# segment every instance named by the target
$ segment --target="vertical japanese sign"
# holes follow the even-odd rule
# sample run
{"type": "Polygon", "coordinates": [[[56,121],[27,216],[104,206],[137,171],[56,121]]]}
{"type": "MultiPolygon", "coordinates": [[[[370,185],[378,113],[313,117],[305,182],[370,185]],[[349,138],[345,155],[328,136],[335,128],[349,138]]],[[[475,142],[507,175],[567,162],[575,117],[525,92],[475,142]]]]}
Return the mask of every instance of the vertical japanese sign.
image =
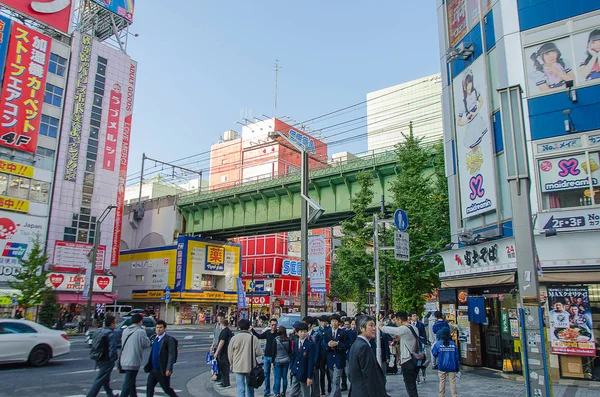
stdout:
{"type": "Polygon", "coordinates": [[[6,61],[6,57],[10,38],[11,24],[11,20],[1,15],[0,16],[0,83],[2,82],[4,74],[4,70],[6,61]]]}
{"type": "Polygon", "coordinates": [[[114,84],[110,94],[110,100],[108,112],[108,117],[104,150],[103,169],[107,170],[114,171],[115,165],[117,146],[117,140],[119,132],[119,124],[121,109],[121,101],[122,97],[121,92],[121,86],[118,84],[114,84]]]}
{"type": "Polygon", "coordinates": [[[79,55],[79,67],[78,67],[73,110],[71,118],[71,127],[69,131],[69,137],[67,153],[67,162],[65,172],[64,180],[73,182],[76,180],[82,129],[85,104],[90,63],[92,47],[92,37],[88,35],[81,35],[81,49],[79,55]]]}
{"type": "Polygon", "coordinates": [[[237,296],[238,300],[237,305],[238,310],[247,308],[246,295],[244,285],[241,278],[239,276],[236,280],[237,292],[237,296]]]}
{"type": "Polygon", "coordinates": [[[496,188],[494,164],[495,160],[487,97],[488,93],[484,65],[484,56],[481,56],[455,78],[453,86],[453,96],[456,114],[455,118],[458,162],[462,215],[463,219],[494,210],[496,206],[496,188]]]}
{"type": "Polygon", "coordinates": [[[41,110],[43,102],[51,39],[46,36],[20,24],[12,22],[11,35],[1,96],[2,104],[2,120],[0,128],[0,145],[14,149],[32,153],[36,153],[39,126],[41,119],[41,110]]]}
{"type": "Polygon", "coordinates": [[[552,353],[566,355],[595,357],[596,353],[595,339],[593,334],[592,313],[590,308],[588,287],[582,286],[574,286],[572,287],[548,287],[548,295],[550,327],[550,336],[552,353]]]}
{"type": "Polygon", "coordinates": [[[325,235],[314,235],[309,237],[309,250],[308,254],[309,264],[309,272],[311,292],[326,292],[326,250],[325,235]]]}
{"type": "MultiPolygon", "coordinates": [[[[128,159],[130,140],[132,116],[137,65],[131,61],[130,66],[126,98],[125,114],[120,155],[118,183],[116,202],[115,219],[113,234],[113,239],[111,253],[111,266],[118,266],[119,251],[121,238],[123,211],[127,172],[128,159]]],[[[178,270],[179,280],[175,290],[180,291],[177,287],[181,288],[181,272],[178,270]]],[[[177,268],[180,268],[179,258],[178,256],[177,268]]]]}

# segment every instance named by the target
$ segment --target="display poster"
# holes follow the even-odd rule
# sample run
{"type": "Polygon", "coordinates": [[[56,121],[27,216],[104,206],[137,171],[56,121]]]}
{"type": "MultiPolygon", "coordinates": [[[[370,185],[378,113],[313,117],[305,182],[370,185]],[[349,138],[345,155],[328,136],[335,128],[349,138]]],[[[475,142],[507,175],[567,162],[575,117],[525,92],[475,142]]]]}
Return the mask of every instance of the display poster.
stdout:
{"type": "MultiPolygon", "coordinates": [[[[58,291],[82,292],[86,283],[87,273],[71,273],[49,272],[46,281],[46,285],[58,291]]],[[[111,275],[97,275],[94,279],[94,292],[101,292],[108,293],[112,292],[114,277],[111,275]]]]}
{"type": "Polygon", "coordinates": [[[448,30],[449,43],[452,48],[459,43],[469,31],[473,29],[480,21],[480,14],[479,10],[480,2],[485,14],[491,10],[492,0],[447,0],[448,30]]]}
{"type": "Polygon", "coordinates": [[[4,282],[11,281],[15,275],[20,274],[22,267],[20,261],[30,252],[36,236],[42,244],[46,237],[47,218],[7,212],[2,212],[0,216],[0,282],[4,282]]]}
{"type": "Polygon", "coordinates": [[[572,154],[538,161],[539,166],[541,190],[543,192],[550,192],[585,188],[590,186],[590,179],[592,185],[596,186],[600,185],[600,158],[598,152],[590,152],[589,157],[584,154],[572,154]]]}
{"type": "Polygon", "coordinates": [[[596,352],[595,340],[593,333],[592,314],[590,310],[588,288],[584,286],[562,287],[548,287],[549,318],[550,324],[550,336],[552,353],[566,355],[596,357],[596,352]]]}
{"type": "Polygon", "coordinates": [[[308,245],[309,271],[310,284],[311,292],[327,292],[326,287],[326,244],[324,235],[314,235],[309,237],[308,245]]]}
{"type": "Polygon", "coordinates": [[[132,23],[134,11],[134,0],[92,0],[98,4],[117,15],[123,17],[132,23]]]}
{"type": "Polygon", "coordinates": [[[458,339],[466,345],[471,343],[471,335],[470,324],[468,318],[468,306],[459,306],[457,314],[457,324],[459,327],[459,334],[458,339]]]}
{"type": "Polygon", "coordinates": [[[299,258],[301,255],[301,235],[299,231],[293,231],[287,233],[288,237],[287,244],[287,253],[289,257],[295,257],[299,258]]]}
{"type": "MultiPolygon", "coordinates": [[[[2,3],[14,9],[20,13],[26,14],[34,19],[59,30],[65,33],[69,33],[69,27],[71,18],[73,1],[69,0],[54,0],[50,1],[30,0],[2,0],[2,3]]],[[[101,0],[104,1],[112,1],[110,0],[101,0]]]]}
{"type": "Polygon", "coordinates": [[[4,74],[4,70],[6,61],[6,57],[10,38],[11,26],[11,20],[4,16],[0,15],[0,83],[2,83],[4,74]]]}
{"type": "MultiPolygon", "coordinates": [[[[235,291],[237,287],[235,278],[239,276],[241,268],[241,246],[229,243],[226,244],[215,241],[207,241],[188,238],[186,245],[179,242],[178,247],[177,272],[185,270],[185,290],[199,290],[203,289],[203,282],[210,280],[210,276],[217,276],[212,278],[215,284],[219,283],[219,289],[226,291],[235,291]],[[181,244],[181,251],[178,250],[181,244]],[[185,263],[182,259],[186,258],[185,263]],[[221,282],[221,277],[224,282],[221,282]],[[185,252],[187,248],[187,255],[185,252]],[[179,252],[181,252],[181,258],[179,252]]],[[[177,279],[182,276],[176,276],[176,287],[177,285],[177,279]]]]}
{"type": "MultiPolygon", "coordinates": [[[[79,271],[79,269],[88,267],[90,263],[91,253],[93,250],[93,244],[80,243],[76,242],[56,241],[54,251],[54,259],[53,270],[62,271],[79,271]]],[[[106,251],[106,246],[99,244],[96,259],[96,272],[103,271],[104,269],[104,262],[106,251]]]]}
{"type": "Polygon", "coordinates": [[[484,56],[480,57],[454,79],[454,95],[458,165],[460,185],[462,216],[466,218],[488,212],[496,208],[496,188],[494,164],[495,159],[490,121],[488,110],[487,89],[484,64],[484,56]]]}

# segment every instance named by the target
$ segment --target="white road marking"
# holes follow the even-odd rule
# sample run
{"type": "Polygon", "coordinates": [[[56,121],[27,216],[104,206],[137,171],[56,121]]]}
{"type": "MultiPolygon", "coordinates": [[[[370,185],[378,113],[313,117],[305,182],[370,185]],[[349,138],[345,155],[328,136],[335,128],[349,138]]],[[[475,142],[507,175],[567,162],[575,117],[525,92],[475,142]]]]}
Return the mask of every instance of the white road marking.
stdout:
{"type": "Polygon", "coordinates": [[[61,373],[57,375],[60,375],[79,374],[82,373],[90,373],[95,371],[95,369],[90,369],[92,370],[86,370],[76,371],[61,373]]]}
{"type": "Polygon", "coordinates": [[[192,335],[188,335],[183,338],[185,340],[192,339],[195,337],[192,335]]]}

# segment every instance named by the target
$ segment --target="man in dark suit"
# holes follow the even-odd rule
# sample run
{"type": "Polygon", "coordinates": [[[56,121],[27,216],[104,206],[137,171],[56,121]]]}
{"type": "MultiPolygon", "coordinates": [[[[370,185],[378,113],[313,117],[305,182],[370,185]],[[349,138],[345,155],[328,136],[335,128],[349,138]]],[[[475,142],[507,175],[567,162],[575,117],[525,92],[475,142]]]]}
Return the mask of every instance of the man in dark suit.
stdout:
{"type": "Polygon", "coordinates": [[[350,390],[349,397],[381,397],[387,395],[385,387],[385,376],[382,369],[379,365],[370,345],[370,340],[376,339],[376,326],[373,318],[369,316],[357,316],[356,323],[359,334],[352,346],[349,353],[348,377],[350,381],[350,390]]]}
{"type": "Polygon", "coordinates": [[[326,350],[327,367],[331,375],[332,383],[332,388],[329,397],[342,397],[341,390],[341,375],[346,363],[346,356],[347,340],[345,331],[339,327],[341,320],[340,315],[334,314],[330,317],[331,328],[325,332],[324,342],[326,350]]]}
{"type": "Polygon", "coordinates": [[[292,397],[311,397],[311,386],[313,381],[315,361],[315,356],[316,348],[314,342],[307,337],[308,331],[308,326],[304,323],[300,323],[294,326],[299,338],[293,344],[291,365],[291,374],[294,375],[292,389],[296,390],[300,389],[300,393],[292,392],[292,397]]]}
{"type": "Polygon", "coordinates": [[[177,397],[176,393],[170,386],[170,381],[177,355],[177,345],[174,338],[166,334],[167,323],[163,320],[158,320],[156,324],[156,335],[151,348],[151,352],[144,370],[149,373],[147,381],[147,397],[154,397],[154,390],[157,383],[159,383],[164,392],[171,397],[177,397]]]}

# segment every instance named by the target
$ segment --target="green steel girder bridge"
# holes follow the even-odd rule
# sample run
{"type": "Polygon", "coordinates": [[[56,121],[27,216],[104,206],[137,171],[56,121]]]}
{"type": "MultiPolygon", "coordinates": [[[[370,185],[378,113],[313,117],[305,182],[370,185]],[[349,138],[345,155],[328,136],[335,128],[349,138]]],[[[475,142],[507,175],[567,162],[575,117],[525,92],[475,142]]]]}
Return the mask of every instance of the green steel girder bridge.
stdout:
{"type": "MultiPolygon", "coordinates": [[[[223,240],[234,237],[300,230],[301,197],[300,192],[300,173],[253,182],[247,182],[241,185],[223,190],[181,195],[178,205],[185,219],[185,233],[217,240],[223,240]]],[[[350,207],[350,200],[359,190],[357,174],[366,169],[374,175],[372,211],[380,208],[381,196],[389,197],[389,190],[392,182],[400,171],[396,155],[393,151],[347,161],[330,167],[313,170],[309,174],[310,197],[321,205],[326,211],[310,228],[314,228],[335,226],[353,216],[350,207]]]]}

